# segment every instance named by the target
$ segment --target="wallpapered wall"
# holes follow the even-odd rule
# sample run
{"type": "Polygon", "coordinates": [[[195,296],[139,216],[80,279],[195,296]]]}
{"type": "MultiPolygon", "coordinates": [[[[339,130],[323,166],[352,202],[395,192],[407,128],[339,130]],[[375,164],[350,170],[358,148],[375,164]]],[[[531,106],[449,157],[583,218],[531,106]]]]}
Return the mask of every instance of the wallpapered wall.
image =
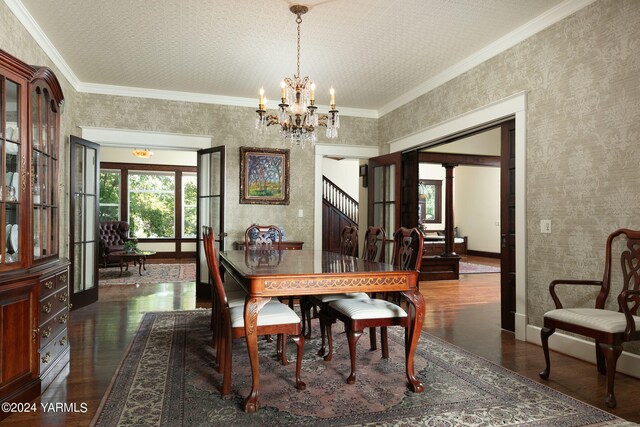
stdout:
{"type": "MultiPolygon", "coordinates": [[[[345,143],[373,145],[378,142],[388,150],[388,142],[522,91],[528,91],[526,174],[527,196],[527,274],[529,323],[541,325],[543,312],[553,306],[546,287],[553,278],[598,278],[602,276],[604,244],[609,232],[620,227],[640,228],[640,176],[637,172],[640,124],[640,2],[633,0],[600,0],[527,40],[379,119],[343,118],[342,139],[345,143]],[[552,234],[539,234],[539,219],[552,219],[552,234]]],[[[256,221],[286,225],[288,237],[312,243],[313,194],[310,181],[313,176],[312,150],[293,148],[291,155],[291,204],[287,206],[238,205],[238,146],[281,146],[276,138],[256,142],[247,136],[254,110],[247,108],[76,93],[4,4],[0,2],[0,47],[29,63],[50,66],[61,81],[66,100],[62,123],[64,157],[61,162],[62,218],[68,218],[68,135],[79,134],[78,125],[206,135],[212,136],[213,144],[227,146],[228,233],[231,240],[238,239],[247,222],[256,221]],[[297,209],[304,209],[305,218],[297,219],[297,209]]],[[[588,300],[584,293],[575,290],[567,298],[585,305],[588,300]]],[[[68,254],[68,241],[62,241],[61,251],[68,254]]],[[[62,237],[69,235],[64,220],[62,237]]],[[[631,350],[640,353],[638,346],[631,350]]]]}
{"type": "MultiPolygon", "coordinates": [[[[640,144],[640,1],[603,0],[594,3],[499,55],[379,119],[381,141],[386,143],[522,91],[528,91],[526,147],[527,231],[527,294],[529,323],[540,326],[544,312],[554,306],[548,295],[548,283],[555,278],[578,278],[597,279],[602,277],[606,237],[612,231],[621,227],[640,228],[640,175],[637,171],[640,144]],[[552,234],[540,234],[540,219],[552,219],[552,234]]],[[[566,300],[584,305],[593,303],[584,293],[574,288],[566,300]]],[[[632,350],[640,354],[640,346],[632,350]]]]}

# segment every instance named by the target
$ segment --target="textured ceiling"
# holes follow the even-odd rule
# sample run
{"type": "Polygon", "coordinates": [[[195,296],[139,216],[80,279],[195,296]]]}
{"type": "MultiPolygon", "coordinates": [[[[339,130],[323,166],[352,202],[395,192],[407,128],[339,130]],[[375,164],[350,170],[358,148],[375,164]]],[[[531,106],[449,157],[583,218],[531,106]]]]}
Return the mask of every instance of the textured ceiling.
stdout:
{"type": "MultiPolygon", "coordinates": [[[[279,97],[279,83],[282,77],[294,75],[296,63],[296,17],[287,10],[292,1],[278,0],[73,0],[56,1],[21,0],[23,4],[80,82],[84,84],[98,84],[256,99],[258,90],[262,85],[271,101],[279,97]]],[[[328,105],[330,85],[335,87],[337,106],[373,110],[377,110],[559,4],[559,0],[310,0],[302,3],[311,7],[302,22],[301,73],[316,81],[318,104],[328,105]]]]}

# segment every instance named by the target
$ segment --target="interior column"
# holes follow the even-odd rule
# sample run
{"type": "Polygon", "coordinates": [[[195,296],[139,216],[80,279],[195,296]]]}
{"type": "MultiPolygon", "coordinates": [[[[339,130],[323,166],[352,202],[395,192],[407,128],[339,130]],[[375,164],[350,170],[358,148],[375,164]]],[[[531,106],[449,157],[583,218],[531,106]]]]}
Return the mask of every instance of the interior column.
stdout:
{"type": "Polygon", "coordinates": [[[446,169],[445,186],[445,250],[442,256],[448,257],[453,256],[458,256],[454,250],[454,220],[453,197],[454,173],[454,169],[458,164],[451,164],[447,163],[442,165],[446,169]]]}

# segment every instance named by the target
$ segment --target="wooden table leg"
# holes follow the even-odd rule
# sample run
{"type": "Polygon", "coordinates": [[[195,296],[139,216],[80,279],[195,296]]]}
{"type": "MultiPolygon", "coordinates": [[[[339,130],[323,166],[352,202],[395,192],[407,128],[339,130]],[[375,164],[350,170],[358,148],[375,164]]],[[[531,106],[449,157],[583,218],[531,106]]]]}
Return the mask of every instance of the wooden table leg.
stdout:
{"type": "Polygon", "coordinates": [[[410,332],[409,339],[409,347],[406,351],[406,372],[409,383],[409,388],[416,393],[420,393],[424,391],[424,385],[415,377],[414,362],[415,351],[420,337],[425,313],[425,305],[423,296],[416,290],[409,290],[402,293],[406,298],[410,306],[408,311],[409,319],[408,318],[410,332]]]}
{"type": "Polygon", "coordinates": [[[259,374],[257,322],[258,313],[263,306],[270,300],[270,298],[248,297],[245,303],[244,317],[245,331],[245,337],[247,344],[252,374],[252,389],[248,397],[245,399],[243,408],[245,412],[253,413],[257,411],[259,406],[258,400],[259,390],[259,374]]]}

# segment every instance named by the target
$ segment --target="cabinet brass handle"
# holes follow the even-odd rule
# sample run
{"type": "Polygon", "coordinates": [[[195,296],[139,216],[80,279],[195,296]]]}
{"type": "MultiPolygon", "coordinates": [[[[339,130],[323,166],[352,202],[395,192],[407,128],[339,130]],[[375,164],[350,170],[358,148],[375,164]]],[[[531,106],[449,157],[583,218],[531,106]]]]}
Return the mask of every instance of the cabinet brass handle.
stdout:
{"type": "Polygon", "coordinates": [[[65,274],[59,276],[59,281],[62,282],[66,283],[67,279],[67,275],[65,274]]]}
{"type": "Polygon", "coordinates": [[[40,331],[40,328],[38,327],[34,327],[33,330],[33,334],[32,336],[34,341],[35,341],[40,331]]]}
{"type": "Polygon", "coordinates": [[[68,293],[64,293],[59,295],[58,296],[58,300],[61,302],[66,302],[68,297],[68,293]]]}
{"type": "Polygon", "coordinates": [[[66,324],[68,319],[68,318],[67,314],[62,314],[58,319],[59,323],[64,324],[66,324]]]}
{"type": "Polygon", "coordinates": [[[51,357],[51,356],[50,352],[47,352],[44,357],[41,358],[43,364],[44,363],[48,363],[50,361],[51,357]]]}
{"type": "Polygon", "coordinates": [[[54,284],[52,280],[49,280],[44,283],[44,287],[46,287],[48,289],[52,289],[54,285],[54,284]]]}
{"type": "Polygon", "coordinates": [[[51,312],[52,305],[51,302],[48,302],[42,306],[42,312],[46,314],[51,312]]]}
{"type": "Polygon", "coordinates": [[[65,346],[67,343],[67,336],[64,336],[59,342],[59,343],[61,346],[65,346]]]}
{"type": "Polygon", "coordinates": [[[47,327],[46,329],[42,331],[42,337],[44,338],[48,338],[51,334],[51,327],[47,327]]]}

